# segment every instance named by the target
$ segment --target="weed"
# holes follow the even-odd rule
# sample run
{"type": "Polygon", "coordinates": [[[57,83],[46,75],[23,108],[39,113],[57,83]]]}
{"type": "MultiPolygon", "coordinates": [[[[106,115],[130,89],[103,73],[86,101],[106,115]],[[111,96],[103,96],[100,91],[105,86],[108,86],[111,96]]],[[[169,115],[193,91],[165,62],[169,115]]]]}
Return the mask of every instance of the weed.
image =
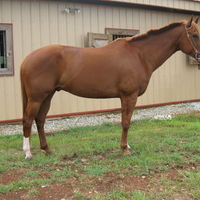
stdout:
{"type": "Polygon", "coordinates": [[[0,174],[7,170],[8,169],[4,166],[0,166],[0,174]]]}
{"type": "Polygon", "coordinates": [[[31,188],[28,192],[29,195],[34,196],[35,196],[39,193],[37,189],[35,188],[31,188]]]}
{"type": "Polygon", "coordinates": [[[186,189],[184,188],[187,188],[187,193],[188,191],[191,195],[192,193],[192,197],[198,199],[200,196],[200,190],[196,188],[200,188],[200,172],[198,171],[190,172],[192,171],[179,171],[179,172],[183,177],[182,181],[179,186],[180,188],[184,189],[183,191],[185,192],[186,189]]]}
{"type": "Polygon", "coordinates": [[[84,170],[86,174],[92,175],[95,176],[102,176],[103,174],[108,172],[109,171],[107,167],[105,166],[94,164],[95,165],[86,166],[85,170],[84,170]]]}
{"type": "Polygon", "coordinates": [[[8,185],[6,185],[0,184],[0,193],[6,193],[8,192],[13,188],[8,185]]]}
{"type": "Polygon", "coordinates": [[[23,175],[26,177],[30,177],[34,178],[39,176],[39,172],[37,171],[31,171],[23,175]]]}

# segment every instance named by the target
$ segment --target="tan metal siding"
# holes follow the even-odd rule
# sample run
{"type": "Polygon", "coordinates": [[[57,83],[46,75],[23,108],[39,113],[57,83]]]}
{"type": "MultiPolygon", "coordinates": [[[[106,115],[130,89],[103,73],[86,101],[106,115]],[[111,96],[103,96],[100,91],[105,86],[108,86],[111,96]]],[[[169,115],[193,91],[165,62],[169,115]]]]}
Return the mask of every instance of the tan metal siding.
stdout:
{"type": "MultiPolygon", "coordinates": [[[[22,60],[25,56],[34,50],[49,44],[60,44],[78,46],[85,46],[88,32],[101,33],[105,33],[105,28],[139,29],[141,34],[152,28],[158,28],[171,22],[184,19],[188,19],[188,15],[177,14],[135,9],[95,5],[70,3],[66,2],[40,1],[0,0],[0,23],[13,23],[14,55],[15,75],[8,77],[0,77],[0,121],[4,120],[17,119],[22,117],[21,106],[21,99],[19,71],[22,60]],[[81,13],[71,13],[67,14],[64,9],[69,6],[79,8],[81,13]]],[[[200,71],[195,67],[187,64],[186,57],[183,53],[176,53],[160,68],[154,73],[151,80],[147,91],[143,96],[139,98],[137,105],[144,105],[195,99],[200,99],[200,91],[197,86],[200,85],[200,71]]],[[[62,91],[55,94],[49,114],[50,115],[55,115],[59,114],[108,109],[120,107],[120,101],[116,99],[96,100],[80,98],[62,91]]],[[[194,3],[190,4],[189,2],[179,1],[148,1],[147,3],[166,6],[180,6],[185,5],[192,7],[194,3]]],[[[129,1],[131,2],[146,3],[143,1],[129,1]]]]}
{"type": "Polygon", "coordinates": [[[134,3],[150,5],[161,6],[174,8],[181,9],[189,10],[198,11],[200,10],[200,3],[192,0],[109,0],[112,1],[125,2],[130,3],[134,3]]]}

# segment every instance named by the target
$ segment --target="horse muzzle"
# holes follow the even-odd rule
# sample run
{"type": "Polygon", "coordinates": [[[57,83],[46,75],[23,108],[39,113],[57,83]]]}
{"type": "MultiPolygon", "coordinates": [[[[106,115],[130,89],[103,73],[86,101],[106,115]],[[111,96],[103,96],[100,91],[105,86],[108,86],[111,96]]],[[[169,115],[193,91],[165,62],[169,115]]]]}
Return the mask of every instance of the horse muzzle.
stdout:
{"type": "Polygon", "coordinates": [[[195,59],[199,62],[200,62],[200,52],[197,52],[195,55],[195,59]]]}

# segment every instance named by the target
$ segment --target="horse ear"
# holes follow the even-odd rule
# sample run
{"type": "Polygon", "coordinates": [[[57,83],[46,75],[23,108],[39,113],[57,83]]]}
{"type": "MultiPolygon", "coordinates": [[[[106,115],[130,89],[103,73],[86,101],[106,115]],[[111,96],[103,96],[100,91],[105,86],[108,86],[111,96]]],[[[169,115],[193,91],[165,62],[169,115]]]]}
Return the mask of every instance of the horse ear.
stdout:
{"type": "Polygon", "coordinates": [[[197,24],[198,24],[198,21],[200,16],[199,16],[193,21],[197,24]]]}
{"type": "Polygon", "coordinates": [[[187,22],[186,27],[189,28],[190,28],[193,20],[193,15],[190,20],[187,22]]]}

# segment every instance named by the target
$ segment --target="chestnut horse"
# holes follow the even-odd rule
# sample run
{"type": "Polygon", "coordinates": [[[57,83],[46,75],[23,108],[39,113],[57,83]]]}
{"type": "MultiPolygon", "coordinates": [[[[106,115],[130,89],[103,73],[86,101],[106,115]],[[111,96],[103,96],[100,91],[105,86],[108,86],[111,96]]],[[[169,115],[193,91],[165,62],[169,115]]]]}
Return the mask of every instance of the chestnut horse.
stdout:
{"type": "Polygon", "coordinates": [[[55,45],[51,45],[38,49],[27,56],[24,60],[21,66],[21,79],[23,106],[23,135],[24,133],[23,148],[27,158],[32,157],[29,141],[33,121],[35,119],[39,135],[41,149],[45,150],[47,154],[51,153],[45,138],[44,127],[45,118],[50,107],[51,100],[55,92],[60,90],[64,90],[80,97],[93,98],[120,98],[121,102],[122,116],[122,129],[121,146],[124,155],[130,155],[130,148],[127,142],[127,136],[130,124],[130,120],[138,97],[142,95],[145,91],[149,82],[152,73],[168,59],[173,54],[179,50],[195,58],[200,62],[200,30],[197,24],[199,17],[193,21],[193,17],[188,21],[175,22],[159,29],[151,30],[144,34],[139,35],[116,40],[102,47],[96,48],[82,48],[67,46],[55,45]]]}

